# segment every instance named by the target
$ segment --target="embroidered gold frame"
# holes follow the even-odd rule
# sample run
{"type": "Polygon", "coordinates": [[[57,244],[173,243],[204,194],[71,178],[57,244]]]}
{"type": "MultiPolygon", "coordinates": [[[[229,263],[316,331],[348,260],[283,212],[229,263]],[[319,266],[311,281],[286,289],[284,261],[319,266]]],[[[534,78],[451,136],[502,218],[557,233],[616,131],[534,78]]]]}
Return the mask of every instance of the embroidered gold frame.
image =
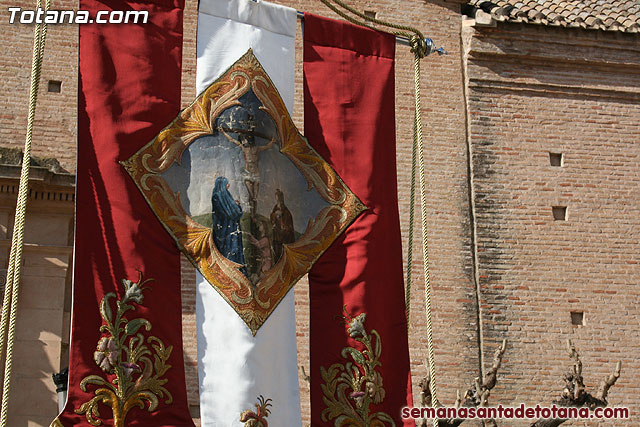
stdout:
{"type": "Polygon", "coordinates": [[[298,132],[274,84],[250,49],[171,123],[130,158],[122,163],[163,225],[176,241],[180,249],[244,321],[254,335],[295,283],[306,273],[320,256],[366,207],[346,185],[331,167],[308,143],[305,137],[298,132]],[[189,145],[200,137],[213,134],[215,120],[225,109],[240,104],[239,98],[251,89],[262,104],[262,108],[275,122],[280,141],[280,152],[293,162],[305,178],[309,189],[313,188],[329,205],[322,209],[300,237],[293,243],[285,245],[282,257],[278,261],[254,287],[249,280],[240,270],[241,266],[224,257],[213,243],[212,230],[198,223],[187,214],[181,203],[179,194],[175,194],[161,175],[175,162],[179,163],[182,155],[189,145]]]}

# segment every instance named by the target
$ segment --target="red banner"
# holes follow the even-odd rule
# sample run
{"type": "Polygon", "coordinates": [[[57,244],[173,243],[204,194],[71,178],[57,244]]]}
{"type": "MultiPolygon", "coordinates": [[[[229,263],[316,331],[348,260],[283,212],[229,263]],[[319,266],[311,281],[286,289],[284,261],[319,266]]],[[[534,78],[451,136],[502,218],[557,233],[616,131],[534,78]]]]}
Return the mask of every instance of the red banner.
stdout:
{"type": "Polygon", "coordinates": [[[78,149],[73,313],[68,398],[65,409],[52,425],[75,426],[103,425],[128,426],[193,426],[186,399],[181,330],[180,261],[176,245],[155,216],[120,162],[128,158],[150,140],[177,115],[180,105],[183,0],[121,1],[80,0],[79,9],[89,11],[95,19],[97,11],[148,11],[148,22],[135,24],[88,24],[80,26],[79,56],[78,149]]]}
{"type": "Polygon", "coordinates": [[[402,422],[401,407],[412,404],[402,265],[402,251],[397,198],[395,139],[394,72],[395,36],[305,13],[304,32],[305,133],[310,143],[368,208],[327,251],[317,262],[309,274],[310,290],[311,392],[312,426],[333,425],[337,418],[349,425],[413,425],[413,421],[402,422]]]}

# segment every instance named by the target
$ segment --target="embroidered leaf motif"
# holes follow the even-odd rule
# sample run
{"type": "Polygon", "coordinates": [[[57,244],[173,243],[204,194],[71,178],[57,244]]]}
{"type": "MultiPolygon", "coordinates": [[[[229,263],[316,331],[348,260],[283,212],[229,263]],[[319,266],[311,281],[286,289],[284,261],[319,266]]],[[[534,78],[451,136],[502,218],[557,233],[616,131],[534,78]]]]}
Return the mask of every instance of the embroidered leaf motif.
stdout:
{"type": "Polygon", "coordinates": [[[383,387],[382,375],[375,369],[381,366],[380,358],[382,350],[381,338],[375,329],[368,333],[364,326],[366,314],[362,313],[355,317],[351,317],[347,312],[345,307],[345,318],[348,327],[347,332],[350,337],[363,344],[363,351],[353,347],[344,347],[341,352],[342,357],[347,360],[345,364],[335,363],[327,369],[321,366],[321,376],[325,383],[320,386],[323,393],[323,401],[327,406],[322,412],[321,417],[324,422],[329,422],[333,420],[333,427],[395,427],[395,423],[389,415],[383,412],[370,413],[370,405],[383,403],[386,393],[383,387]]]}
{"type": "Polygon", "coordinates": [[[243,411],[240,416],[240,421],[243,422],[245,427],[268,427],[268,423],[266,419],[271,412],[269,408],[272,407],[272,399],[265,399],[261,394],[258,398],[258,403],[255,404],[256,411],[248,410],[243,411]]]}
{"type": "Polygon", "coordinates": [[[115,293],[107,293],[103,298],[101,302],[100,310],[102,318],[106,320],[109,323],[113,322],[112,321],[112,311],[110,306],[108,302],[109,298],[115,297],[115,293]]]}
{"type": "Polygon", "coordinates": [[[88,384],[101,385],[108,385],[107,381],[101,377],[97,375],[91,375],[86,377],[81,381],[80,386],[82,390],[86,392],[86,385],[88,384]]]}
{"type": "Polygon", "coordinates": [[[347,347],[342,350],[342,354],[343,358],[347,358],[349,355],[358,365],[362,366],[366,366],[367,361],[364,355],[359,351],[353,348],[347,347]]]}
{"type": "Polygon", "coordinates": [[[151,328],[151,323],[145,319],[139,318],[131,320],[129,323],[128,322],[125,328],[125,334],[128,335],[132,335],[136,333],[141,326],[145,326],[145,328],[148,332],[151,328]]]}
{"type": "Polygon", "coordinates": [[[166,347],[160,339],[154,336],[145,337],[140,331],[142,327],[148,332],[152,327],[151,323],[144,318],[126,319],[124,316],[127,311],[135,310],[134,304],[141,305],[144,299],[142,292],[148,288],[144,286],[153,279],[143,281],[141,272],[137,282],[122,280],[125,293],[123,298],[115,302],[116,310],[114,317],[110,300],[116,297],[115,293],[109,293],[104,296],[100,305],[100,312],[104,323],[99,330],[104,334],[98,342],[94,356],[94,361],[109,377],[90,375],[81,380],[80,387],[83,392],[87,392],[87,385],[102,386],[93,392],[95,396],[74,411],[78,414],[85,414],[88,423],[94,426],[101,426],[99,404],[103,403],[112,409],[114,427],[123,427],[128,413],[134,406],[143,409],[146,405],[151,413],[158,408],[160,398],[166,398],[164,404],[172,404],[172,396],[164,386],[169,380],[161,378],[171,366],[167,362],[172,351],[172,346],[166,347]]]}

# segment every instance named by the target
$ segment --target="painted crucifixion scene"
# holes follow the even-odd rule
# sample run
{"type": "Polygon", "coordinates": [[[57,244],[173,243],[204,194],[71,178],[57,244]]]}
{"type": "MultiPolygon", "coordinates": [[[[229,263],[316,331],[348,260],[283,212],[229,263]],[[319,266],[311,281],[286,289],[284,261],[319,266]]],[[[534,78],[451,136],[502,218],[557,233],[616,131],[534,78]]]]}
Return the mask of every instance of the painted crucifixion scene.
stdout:
{"type": "Polygon", "coordinates": [[[213,133],[199,138],[190,144],[182,155],[181,162],[173,165],[161,175],[176,194],[180,194],[180,200],[186,213],[198,223],[212,230],[213,243],[224,257],[242,266],[240,270],[255,286],[282,256],[286,245],[292,243],[305,232],[310,220],[314,219],[323,208],[329,205],[314,189],[309,190],[306,180],[290,159],[280,152],[281,145],[274,120],[261,108],[261,102],[250,90],[238,99],[239,104],[226,109],[212,123],[213,133]]]}

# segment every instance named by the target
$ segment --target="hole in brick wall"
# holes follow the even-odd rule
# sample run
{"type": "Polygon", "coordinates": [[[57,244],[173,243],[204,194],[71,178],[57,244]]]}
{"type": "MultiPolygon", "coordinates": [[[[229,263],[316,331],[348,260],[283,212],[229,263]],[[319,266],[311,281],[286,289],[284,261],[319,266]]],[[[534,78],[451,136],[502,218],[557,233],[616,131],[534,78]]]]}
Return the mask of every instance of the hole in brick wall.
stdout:
{"type": "Polygon", "coordinates": [[[553,206],[552,209],[554,220],[561,221],[566,221],[567,217],[567,207],[565,206],[553,206]]]}
{"type": "Polygon", "coordinates": [[[584,324],[584,313],[582,312],[572,312],[570,313],[571,317],[571,321],[572,325],[583,326],[584,324]]]}
{"type": "Polygon", "coordinates": [[[377,19],[377,12],[375,11],[369,10],[365,10],[363,14],[369,18],[377,19]]]}
{"type": "Polygon", "coordinates": [[[554,153],[550,152],[549,155],[550,164],[551,166],[560,167],[563,165],[563,157],[562,153],[554,153]]]}
{"type": "Polygon", "coordinates": [[[61,81],[53,80],[49,80],[48,83],[48,92],[59,93],[61,92],[61,86],[62,82],[61,81]]]}

